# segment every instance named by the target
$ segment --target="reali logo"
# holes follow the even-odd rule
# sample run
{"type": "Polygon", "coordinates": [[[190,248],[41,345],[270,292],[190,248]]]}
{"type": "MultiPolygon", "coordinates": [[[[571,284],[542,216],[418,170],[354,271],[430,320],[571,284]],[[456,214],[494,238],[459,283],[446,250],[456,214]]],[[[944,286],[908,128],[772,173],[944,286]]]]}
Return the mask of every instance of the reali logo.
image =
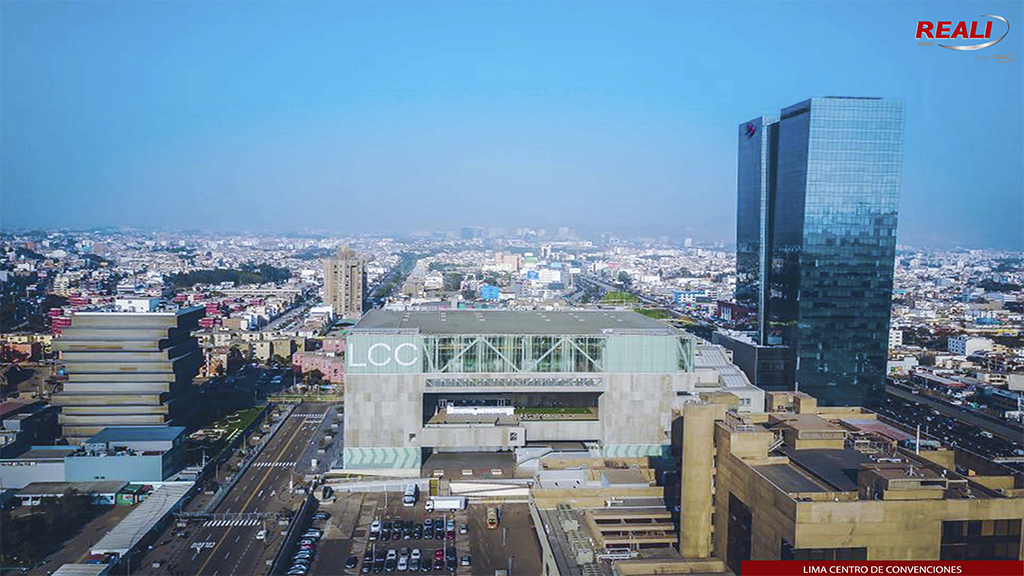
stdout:
{"type": "MultiPolygon", "coordinates": [[[[916,36],[919,46],[931,46],[934,42],[927,42],[922,39],[962,39],[967,40],[992,39],[994,21],[990,20],[985,22],[973,21],[935,21],[918,21],[916,36]]],[[[998,39],[976,44],[964,45],[953,45],[937,44],[941,47],[953,50],[963,51],[978,50],[995,45],[1005,37],[1009,30],[1009,23],[1004,17],[993,15],[982,15],[983,18],[993,18],[1002,22],[1006,25],[1006,29],[998,39]]]]}

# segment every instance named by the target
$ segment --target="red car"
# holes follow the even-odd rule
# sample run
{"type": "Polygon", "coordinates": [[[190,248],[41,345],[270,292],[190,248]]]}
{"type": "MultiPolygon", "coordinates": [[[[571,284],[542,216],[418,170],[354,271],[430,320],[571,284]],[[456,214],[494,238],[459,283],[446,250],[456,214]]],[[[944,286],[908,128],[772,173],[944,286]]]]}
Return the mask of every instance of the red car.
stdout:
{"type": "Polygon", "coordinates": [[[434,555],[435,560],[443,560],[444,558],[444,550],[442,549],[436,549],[434,555]]]}

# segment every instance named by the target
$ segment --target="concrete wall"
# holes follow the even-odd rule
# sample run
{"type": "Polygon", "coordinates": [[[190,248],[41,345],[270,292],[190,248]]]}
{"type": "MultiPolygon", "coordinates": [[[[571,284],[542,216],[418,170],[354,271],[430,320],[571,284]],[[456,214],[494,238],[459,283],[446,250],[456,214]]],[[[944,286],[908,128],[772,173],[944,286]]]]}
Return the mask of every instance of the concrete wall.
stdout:
{"type": "MultiPolygon", "coordinates": [[[[599,440],[607,446],[669,446],[671,439],[672,409],[683,405],[690,396],[678,396],[678,392],[690,393],[696,390],[697,378],[693,373],[675,372],[671,373],[631,373],[602,374],[576,373],[554,374],[542,373],[513,375],[522,378],[579,377],[599,379],[601,385],[573,387],[487,386],[472,388],[472,392],[516,393],[565,392],[602,392],[598,407],[599,420],[523,421],[527,441],[574,440],[599,440]]],[[[345,433],[346,447],[430,447],[447,436],[441,432],[422,431],[424,393],[465,393],[471,389],[440,387],[425,388],[426,379],[445,375],[403,374],[351,374],[347,376],[345,433]]],[[[508,379],[511,374],[474,374],[478,378],[508,379]]],[[[473,446],[473,442],[466,440],[463,446],[473,446]]],[[[446,446],[452,441],[444,438],[446,446]]]]}
{"type": "MultiPolygon", "coordinates": [[[[726,558],[729,495],[733,494],[750,508],[752,517],[751,560],[777,560],[780,556],[781,539],[785,538],[794,548],[867,548],[867,560],[938,560],[940,556],[941,524],[944,520],[1018,519],[1024,516],[1024,498],[988,498],[902,501],[869,500],[835,501],[826,493],[808,494],[828,501],[798,502],[756,472],[749,464],[785,463],[785,458],[756,458],[766,450],[760,444],[771,439],[769,434],[731,434],[724,425],[718,424],[715,432],[717,456],[714,548],[716,558],[726,558]],[[736,452],[752,458],[746,462],[737,457],[736,452]]],[[[849,497],[848,493],[837,493],[840,500],[849,497]]]]}
{"type": "Polygon", "coordinates": [[[421,430],[417,439],[422,446],[428,446],[438,448],[464,448],[469,446],[483,450],[508,450],[525,445],[526,434],[523,427],[512,426],[470,425],[432,425],[421,430]]]}
{"type": "Polygon", "coordinates": [[[159,482],[164,479],[163,460],[162,455],[144,455],[126,456],[82,456],[70,457],[65,460],[65,474],[67,482],[87,482],[103,480],[122,480],[132,482],[159,482]]]}
{"type": "Polygon", "coordinates": [[[0,462],[0,489],[22,488],[33,482],[65,482],[65,467],[63,459],[51,461],[13,462],[12,461],[0,462]]]}

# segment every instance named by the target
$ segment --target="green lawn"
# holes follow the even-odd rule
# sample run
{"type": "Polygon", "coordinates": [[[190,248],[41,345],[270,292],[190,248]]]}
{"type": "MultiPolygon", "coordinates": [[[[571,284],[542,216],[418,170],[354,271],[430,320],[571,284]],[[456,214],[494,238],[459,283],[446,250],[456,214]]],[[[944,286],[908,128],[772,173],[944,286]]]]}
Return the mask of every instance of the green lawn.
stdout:
{"type": "Polygon", "coordinates": [[[629,304],[638,302],[639,300],[636,296],[625,292],[617,291],[611,291],[606,293],[601,303],[614,304],[629,304]]]}
{"type": "Polygon", "coordinates": [[[642,308],[638,308],[634,310],[639,313],[654,319],[669,319],[674,317],[663,309],[659,308],[651,309],[642,308]]]}
{"type": "Polygon", "coordinates": [[[244,430],[257,417],[259,413],[265,409],[265,406],[254,407],[229,414],[214,424],[213,427],[223,428],[227,428],[229,436],[232,432],[244,430]]]}

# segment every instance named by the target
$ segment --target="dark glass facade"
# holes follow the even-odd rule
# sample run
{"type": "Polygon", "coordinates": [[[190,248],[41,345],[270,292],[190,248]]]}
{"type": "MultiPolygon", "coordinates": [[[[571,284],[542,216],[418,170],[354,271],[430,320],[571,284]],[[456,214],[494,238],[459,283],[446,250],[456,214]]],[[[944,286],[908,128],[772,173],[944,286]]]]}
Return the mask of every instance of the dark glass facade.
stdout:
{"type": "Polygon", "coordinates": [[[895,247],[905,109],[902,101],[867,98],[829,98],[814,98],[783,109],[778,117],[762,117],[739,125],[736,299],[756,312],[755,324],[745,327],[755,331],[761,344],[789,346],[795,361],[795,387],[817,397],[822,404],[877,406],[883,399],[895,247]]]}

